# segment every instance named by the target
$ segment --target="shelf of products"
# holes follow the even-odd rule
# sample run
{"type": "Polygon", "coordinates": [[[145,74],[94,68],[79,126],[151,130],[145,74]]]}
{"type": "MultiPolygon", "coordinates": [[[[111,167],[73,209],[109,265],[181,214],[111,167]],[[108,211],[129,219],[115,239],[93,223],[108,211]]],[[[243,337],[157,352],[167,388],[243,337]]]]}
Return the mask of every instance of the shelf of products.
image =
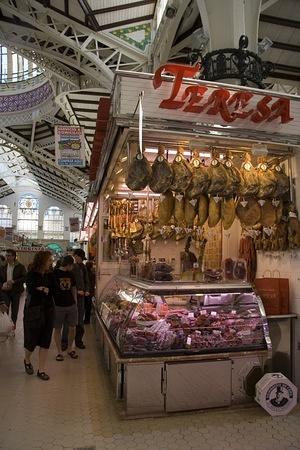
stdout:
{"type": "Polygon", "coordinates": [[[116,346],[123,357],[132,357],[191,354],[199,354],[246,351],[255,350],[267,350],[269,341],[268,328],[261,301],[248,283],[229,283],[213,284],[174,282],[166,283],[144,282],[115,276],[110,282],[102,294],[97,304],[99,314],[116,346]]]}

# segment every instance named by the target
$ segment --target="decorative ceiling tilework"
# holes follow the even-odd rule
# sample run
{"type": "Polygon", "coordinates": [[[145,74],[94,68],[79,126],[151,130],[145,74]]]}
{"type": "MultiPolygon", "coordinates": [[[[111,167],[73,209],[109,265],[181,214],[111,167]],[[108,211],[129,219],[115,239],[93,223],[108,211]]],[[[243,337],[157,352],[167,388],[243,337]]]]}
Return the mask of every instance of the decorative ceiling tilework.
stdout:
{"type": "Polygon", "coordinates": [[[39,105],[46,101],[49,97],[53,95],[52,87],[49,82],[47,82],[35,89],[18,94],[9,95],[5,95],[1,96],[0,109],[0,113],[14,112],[27,110],[34,107],[39,105]]]}
{"type": "Polygon", "coordinates": [[[141,24],[124,28],[122,28],[112,31],[111,34],[125,41],[131,45],[139,49],[140,50],[145,51],[146,47],[151,41],[151,22],[141,24]]]}

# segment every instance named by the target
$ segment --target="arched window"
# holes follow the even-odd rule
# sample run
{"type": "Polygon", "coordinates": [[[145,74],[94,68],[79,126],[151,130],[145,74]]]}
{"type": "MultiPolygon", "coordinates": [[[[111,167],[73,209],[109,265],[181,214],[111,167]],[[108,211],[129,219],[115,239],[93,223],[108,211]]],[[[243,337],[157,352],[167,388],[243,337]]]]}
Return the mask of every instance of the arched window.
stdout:
{"type": "Polygon", "coordinates": [[[18,209],[17,231],[22,234],[29,238],[34,239],[38,238],[38,226],[39,204],[38,199],[34,198],[34,196],[30,194],[26,194],[19,200],[18,209]]]}
{"type": "Polygon", "coordinates": [[[42,72],[36,65],[36,64],[19,55],[10,49],[4,46],[0,46],[0,82],[4,83],[9,82],[14,82],[26,80],[36,76],[42,72]]]}
{"type": "Polygon", "coordinates": [[[11,211],[9,207],[5,205],[0,205],[0,227],[4,228],[8,228],[12,227],[12,215],[11,211]]]}
{"type": "Polygon", "coordinates": [[[52,206],[47,209],[44,214],[43,228],[44,234],[44,239],[63,239],[64,235],[64,215],[62,210],[58,207],[52,206]]]}

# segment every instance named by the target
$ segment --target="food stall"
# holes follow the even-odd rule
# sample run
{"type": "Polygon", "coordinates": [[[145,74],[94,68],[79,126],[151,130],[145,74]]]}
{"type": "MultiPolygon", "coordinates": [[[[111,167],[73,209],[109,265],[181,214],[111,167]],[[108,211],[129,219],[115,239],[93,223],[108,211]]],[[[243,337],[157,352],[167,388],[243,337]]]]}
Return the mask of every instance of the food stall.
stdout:
{"type": "MultiPolygon", "coordinates": [[[[162,413],[173,409],[166,406],[164,375],[166,364],[178,362],[175,372],[185,371],[189,364],[199,363],[209,379],[213,370],[206,372],[204,360],[212,363],[223,362],[228,382],[226,400],[216,400],[215,404],[188,401],[173,410],[191,409],[235,403],[230,367],[240,358],[239,380],[242,400],[249,399],[246,386],[248,378],[256,379],[257,374],[273,367],[267,362],[270,345],[263,304],[250,283],[254,283],[260,254],[274,254],[295,251],[300,245],[300,228],[295,201],[295,187],[293,183],[294,149],[300,142],[297,134],[299,98],[268,91],[196,80],[200,68],[167,63],[154,74],[120,72],[116,75],[112,97],[112,106],[95,187],[99,195],[97,291],[96,313],[97,331],[118,398],[125,399],[128,415],[147,414],[146,407],[141,411],[133,401],[138,367],[146,372],[154,361],[158,370],[153,376],[164,395],[158,400],[165,407],[149,406],[148,413],[162,413]],[[135,328],[141,331],[141,343],[151,332],[149,328],[163,323],[176,342],[175,324],[169,320],[177,301],[183,309],[182,317],[188,319],[184,331],[184,346],[178,349],[171,343],[167,349],[157,349],[158,330],[154,331],[153,350],[127,352],[129,335],[134,340],[135,328]],[[246,330],[250,337],[245,345],[226,345],[223,337],[217,353],[212,350],[200,328],[192,321],[215,312],[220,318],[217,328],[211,327],[206,334],[214,338],[230,334],[227,321],[235,320],[229,314],[237,314],[238,320],[256,320],[246,330]],[[246,309],[236,301],[247,292],[254,302],[246,309]],[[250,345],[257,326],[261,331],[260,342],[256,348],[250,345]],[[209,311],[205,302],[209,295],[219,299],[209,311]],[[146,326],[138,315],[154,313],[153,317],[146,326]],[[169,308],[164,317],[157,312],[160,302],[169,308]],[[122,319],[113,329],[115,311],[122,319]],[[166,289],[170,298],[168,303],[162,291],[166,289]],[[111,300],[107,298],[107,290],[114,293],[111,300]],[[104,289],[109,281],[116,287],[104,289]],[[197,330],[199,343],[193,347],[197,330]],[[120,283],[130,286],[121,290],[120,283]],[[222,298],[228,294],[228,304],[222,298]],[[123,290],[126,298],[119,298],[123,290]]],[[[242,330],[233,326],[235,335],[242,330]]],[[[290,311],[286,311],[287,320],[291,319],[290,311]]]]}

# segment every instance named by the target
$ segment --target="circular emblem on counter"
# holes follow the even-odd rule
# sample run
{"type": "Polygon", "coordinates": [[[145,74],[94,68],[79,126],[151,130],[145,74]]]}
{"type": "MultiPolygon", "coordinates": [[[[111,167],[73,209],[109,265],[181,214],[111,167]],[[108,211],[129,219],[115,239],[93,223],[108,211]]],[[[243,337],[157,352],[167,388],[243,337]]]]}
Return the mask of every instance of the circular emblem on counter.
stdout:
{"type": "Polygon", "coordinates": [[[293,391],[290,386],[284,383],[276,383],[269,388],[266,394],[266,401],[270,409],[274,410],[278,410],[279,409],[283,410],[288,407],[287,406],[290,401],[293,400],[294,395],[293,391]]]}

